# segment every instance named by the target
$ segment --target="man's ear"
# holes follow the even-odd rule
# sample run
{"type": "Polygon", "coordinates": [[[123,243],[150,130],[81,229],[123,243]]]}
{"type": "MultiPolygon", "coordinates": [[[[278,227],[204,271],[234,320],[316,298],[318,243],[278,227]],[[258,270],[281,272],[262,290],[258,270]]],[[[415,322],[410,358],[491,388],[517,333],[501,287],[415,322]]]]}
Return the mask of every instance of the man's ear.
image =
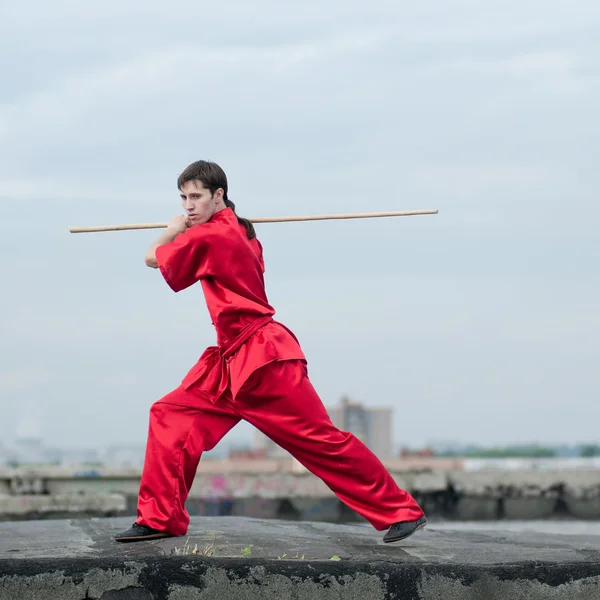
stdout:
{"type": "Polygon", "coordinates": [[[215,192],[213,197],[215,201],[215,203],[218,203],[223,200],[224,195],[224,191],[222,188],[218,188],[215,192]]]}

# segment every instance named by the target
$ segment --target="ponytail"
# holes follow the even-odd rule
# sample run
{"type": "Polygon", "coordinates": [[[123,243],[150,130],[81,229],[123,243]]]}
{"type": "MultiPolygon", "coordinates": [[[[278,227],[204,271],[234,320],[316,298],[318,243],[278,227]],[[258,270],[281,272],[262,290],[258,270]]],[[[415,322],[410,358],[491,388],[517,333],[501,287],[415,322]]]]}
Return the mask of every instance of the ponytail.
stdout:
{"type": "Polygon", "coordinates": [[[256,233],[252,222],[247,219],[238,216],[235,211],[235,205],[232,201],[227,198],[227,193],[225,193],[223,200],[226,207],[230,208],[233,212],[237,218],[238,222],[243,225],[246,230],[247,236],[249,240],[250,240],[256,237],[256,233]]]}

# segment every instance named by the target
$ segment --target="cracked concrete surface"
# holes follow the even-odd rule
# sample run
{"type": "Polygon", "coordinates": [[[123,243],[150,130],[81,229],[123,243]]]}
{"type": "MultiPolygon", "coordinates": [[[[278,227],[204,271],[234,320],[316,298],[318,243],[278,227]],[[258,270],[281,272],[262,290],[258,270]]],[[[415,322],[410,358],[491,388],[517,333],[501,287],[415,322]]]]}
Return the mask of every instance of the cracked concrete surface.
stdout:
{"type": "Polygon", "coordinates": [[[186,537],[131,544],[116,544],[113,535],[131,524],[131,518],[17,522],[0,524],[0,600],[66,599],[141,600],[277,599],[312,600],[462,599],[466,600],[541,599],[600,600],[600,538],[596,536],[568,536],[509,532],[436,530],[435,523],[404,542],[385,546],[381,541],[382,534],[367,526],[262,520],[233,517],[194,517],[186,537]]]}

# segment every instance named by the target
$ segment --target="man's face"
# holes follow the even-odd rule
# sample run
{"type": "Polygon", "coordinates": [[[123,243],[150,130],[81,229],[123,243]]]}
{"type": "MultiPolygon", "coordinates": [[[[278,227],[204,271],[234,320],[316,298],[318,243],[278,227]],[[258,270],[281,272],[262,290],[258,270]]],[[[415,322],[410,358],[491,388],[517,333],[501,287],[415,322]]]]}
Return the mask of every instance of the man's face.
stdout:
{"type": "Polygon", "coordinates": [[[191,225],[201,224],[209,220],[214,213],[224,208],[223,197],[223,191],[221,188],[217,189],[214,195],[211,194],[209,189],[205,188],[202,182],[194,180],[185,183],[180,190],[181,192],[182,205],[190,220],[191,225]]]}

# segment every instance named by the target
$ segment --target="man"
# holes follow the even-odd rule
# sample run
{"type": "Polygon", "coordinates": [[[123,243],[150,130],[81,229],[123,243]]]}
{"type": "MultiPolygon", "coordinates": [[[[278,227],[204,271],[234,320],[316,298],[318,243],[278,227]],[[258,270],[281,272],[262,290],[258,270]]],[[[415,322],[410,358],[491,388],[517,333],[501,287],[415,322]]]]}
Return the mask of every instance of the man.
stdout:
{"type": "Polygon", "coordinates": [[[263,252],[252,223],[236,215],[234,204],[229,200],[227,178],[222,169],[214,163],[199,160],[185,169],[177,181],[186,215],[175,217],[164,232],[149,249],[145,261],[148,266],[159,270],[168,285],[177,293],[200,281],[217,337],[217,346],[208,347],[177,388],[152,405],[146,456],[139,493],[137,520],[130,529],[116,536],[117,541],[126,542],[184,535],[190,523],[185,504],[202,453],[213,448],[241,419],[248,421],[286,450],[328,486],[344,503],[368,520],[377,531],[387,530],[384,542],[400,541],[426,525],[426,518],[415,500],[407,491],[401,490],[376,456],[351,433],[341,431],[334,426],[308,377],[306,358],[295,335],[285,326],[273,319],[275,311],[268,301],[265,290],[263,252]]]}

